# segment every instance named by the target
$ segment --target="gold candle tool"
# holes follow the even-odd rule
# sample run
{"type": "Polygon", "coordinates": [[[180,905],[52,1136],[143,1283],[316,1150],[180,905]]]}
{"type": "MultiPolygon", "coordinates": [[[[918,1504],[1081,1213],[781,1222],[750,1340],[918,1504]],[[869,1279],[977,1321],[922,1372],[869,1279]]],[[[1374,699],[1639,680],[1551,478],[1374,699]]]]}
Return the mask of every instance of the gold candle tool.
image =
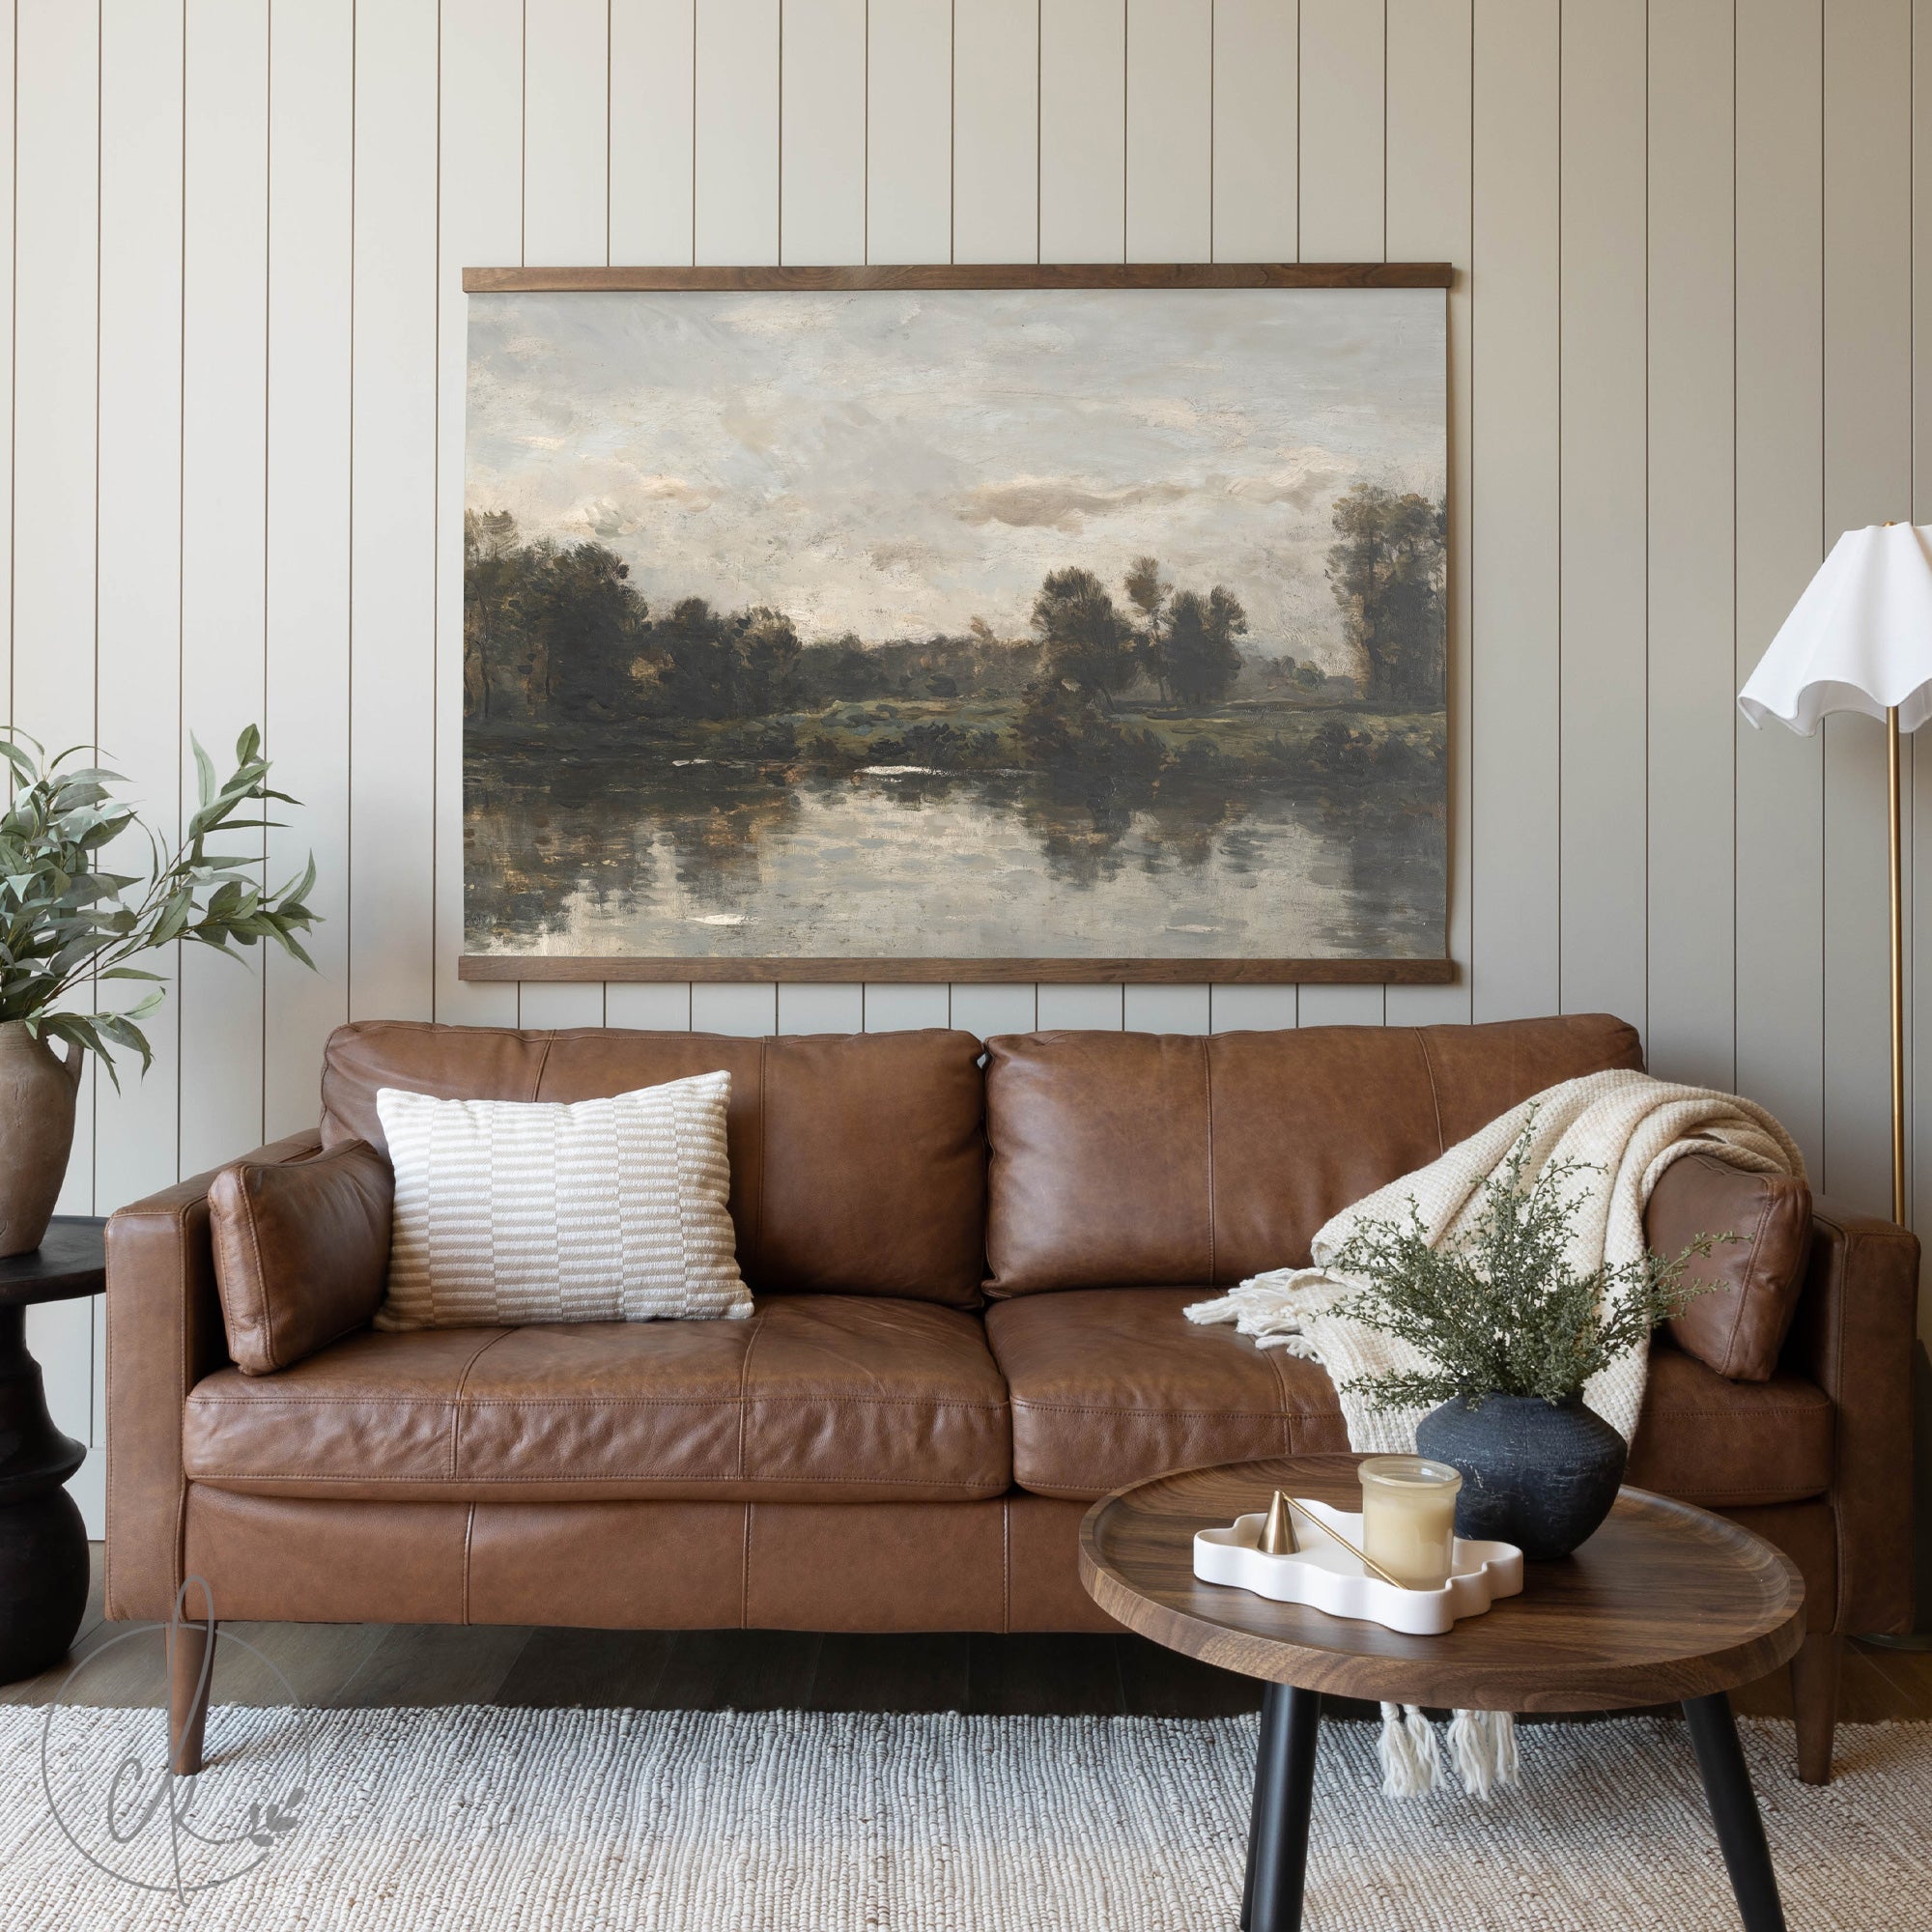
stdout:
{"type": "Polygon", "coordinates": [[[1298,1553],[1299,1546],[1287,1496],[1277,1489],[1272,1494],[1259,1546],[1263,1553],[1275,1554],[1298,1553]]]}

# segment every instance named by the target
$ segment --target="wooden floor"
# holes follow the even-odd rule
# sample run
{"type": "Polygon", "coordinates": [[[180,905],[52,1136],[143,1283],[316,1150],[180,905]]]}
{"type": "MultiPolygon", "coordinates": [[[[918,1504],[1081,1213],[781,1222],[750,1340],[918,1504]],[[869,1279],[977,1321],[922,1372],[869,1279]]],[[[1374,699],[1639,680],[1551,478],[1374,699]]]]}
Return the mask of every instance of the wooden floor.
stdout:
{"type": "MultiPolygon", "coordinates": [[[[624,1633],[537,1628],[234,1623],[222,1628],[259,1650],[275,1670],[230,1647],[222,1652],[213,1694],[219,1702],[274,1705],[288,1698],[277,1670],[305,1705],[328,1707],[428,1706],[469,1703],[702,1710],[792,1709],[863,1712],[1217,1717],[1259,1708],[1260,1686],[1129,1635],[1029,1634],[846,1635],[769,1632],[624,1633]]],[[[77,1701],[112,1706],[157,1705],[164,1692],[156,1642],[112,1643],[126,1628],[101,1618],[100,1546],[94,1546],[94,1585],[73,1658],[34,1678],[0,1688],[0,1703],[41,1704],[60,1692],[75,1659],[102,1653],[70,1693],[77,1701]]],[[[1839,1716],[1847,1722],[1932,1719],[1932,1655],[1851,1644],[1846,1652],[1839,1716]]],[[[1783,1672],[1734,1695],[1741,1713],[1788,1717],[1788,1692],[1783,1672]]],[[[1371,1717],[1374,1708],[1330,1702],[1334,1717],[1371,1717]]]]}

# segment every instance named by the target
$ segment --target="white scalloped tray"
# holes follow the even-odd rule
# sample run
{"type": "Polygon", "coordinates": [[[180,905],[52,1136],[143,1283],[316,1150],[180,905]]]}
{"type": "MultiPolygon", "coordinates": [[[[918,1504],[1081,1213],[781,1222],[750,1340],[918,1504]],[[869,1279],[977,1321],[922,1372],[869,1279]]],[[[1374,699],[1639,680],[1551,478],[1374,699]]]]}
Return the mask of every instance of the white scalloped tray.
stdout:
{"type": "MultiPolygon", "coordinates": [[[[1406,1634],[1440,1634],[1461,1619],[1484,1613],[1495,1600],[1521,1592],[1523,1556],[1517,1547],[1498,1542],[1455,1539],[1452,1576],[1440,1590],[1414,1590],[1392,1585],[1367,1574],[1353,1555],[1307,1525],[1300,1526],[1303,1548],[1291,1554],[1267,1554],[1258,1548],[1266,1517],[1259,1513],[1240,1517],[1231,1528],[1201,1530],[1194,1537],[1194,1573],[1201,1580],[1242,1589],[1277,1602],[1305,1604],[1338,1617],[1371,1621],[1406,1634]]],[[[1309,1499],[1302,1503],[1358,1548],[1362,1542],[1363,1518],[1309,1499]]]]}

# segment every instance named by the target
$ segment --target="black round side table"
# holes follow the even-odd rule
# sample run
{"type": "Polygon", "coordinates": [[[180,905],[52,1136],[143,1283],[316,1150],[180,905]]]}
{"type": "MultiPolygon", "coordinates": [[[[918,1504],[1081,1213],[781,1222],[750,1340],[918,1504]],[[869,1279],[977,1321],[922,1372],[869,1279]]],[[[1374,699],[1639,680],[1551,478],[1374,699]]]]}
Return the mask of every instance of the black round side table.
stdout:
{"type": "Polygon", "coordinates": [[[43,1669],[68,1652],[84,1613],[89,1584],[89,1548],[81,1512],[63,1487],[86,1460],[86,1447],[56,1429],[46,1407],[42,1372],[25,1346],[24,1312],[27,1305],[95,1295],[104,1289],[104,1222],[95,1217],[55,1217],[40,1249],[0,1261],[0,1683],[13,1682],[43,1669]]]}

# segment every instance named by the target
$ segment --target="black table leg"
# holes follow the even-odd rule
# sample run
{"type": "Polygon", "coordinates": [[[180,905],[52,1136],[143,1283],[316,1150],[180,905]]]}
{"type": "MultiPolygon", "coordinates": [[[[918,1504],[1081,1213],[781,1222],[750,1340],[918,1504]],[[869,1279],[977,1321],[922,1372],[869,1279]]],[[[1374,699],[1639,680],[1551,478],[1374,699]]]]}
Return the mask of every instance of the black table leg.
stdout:
{"type": "Polygon", "coordinates": [[[1244,1932],[1299,1932],[1321,1708],[1321,1693],[1270,1683],[1266,1689],[1263,1713],[1247,1875],[1241,1924],[1244,1932]]]}
{"type": "Polygon", "coordinates": [[[1269,1684],[1264,1687],[1264,1709],[1258,1731],[1258,1748],[1251,1802],[1251,1816],[1244,1866],[1244,1884],[1239,1921],[1239,1932],[1249,1932],[1255,1882],[1255,1862],[1266,1795],[1269,1725],[1267,1712],[1279,1691],[1279,1687],[1269,1684]]]}
{"type": "Polygon", "coordinates": [[[1727,1696],[1719,1693],[1684,1700],[1684,1709],[1720,1846],[1746,1932],[1785,1932],[1785,1922],[1764,1830],[1727,1696]]]}

